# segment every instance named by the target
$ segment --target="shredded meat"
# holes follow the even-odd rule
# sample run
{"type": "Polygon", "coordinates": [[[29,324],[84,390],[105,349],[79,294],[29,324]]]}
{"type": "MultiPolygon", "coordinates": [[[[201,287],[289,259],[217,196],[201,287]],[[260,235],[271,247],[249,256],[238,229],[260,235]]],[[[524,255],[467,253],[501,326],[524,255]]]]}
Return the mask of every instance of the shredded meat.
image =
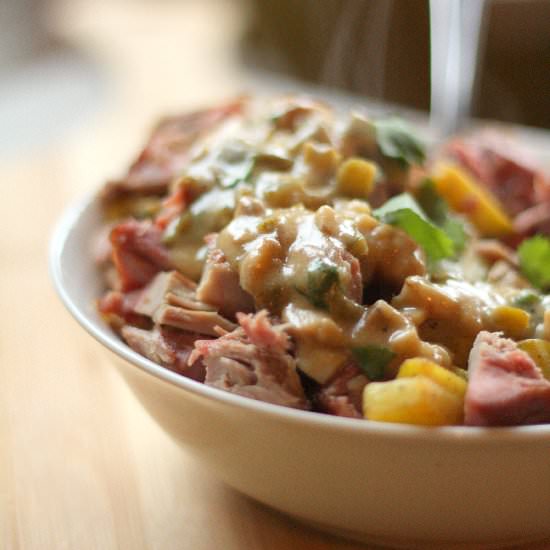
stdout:
{"type": "Polygon", "coordinates": [[[267,328],[266,313],[259,312],[259,318],[240,316],[239,322],[245,325],[215,340],[198,340],[195,344],[195,349],[189,360],[190,365],[199,358],[203,360],[206,370],[205,384],[266,402],[302,409],[309,407],[297,372],[294,358],[282,346],[283,337],[277,334],[281,329],[274,326],[267,328]]]}
{"type": "MultiPolygon", "coordinates": [[[[228,318],[234,318],[238,312],[250,312],[254,310],[254,302],[252,296],[241,288],[240,284],[238,272],[232,269],[225,257],[222,251],[217,248],[210,246],[202,276],[197,289],[197,298],[219,310],[221,314],[228,318]]],[[[212,244],[214,239],[209,239],[212,244]]]]}
{"type": "Polygon", "coordinates": [[[362,396],[363,390],[368,381],[367,377],[363,374],[355,364],[348,364],[342,369],[326,384],[320,388],[315,397],[317,403],[322,412],[342,416],[354,418],[362,418],[362,396]]]}

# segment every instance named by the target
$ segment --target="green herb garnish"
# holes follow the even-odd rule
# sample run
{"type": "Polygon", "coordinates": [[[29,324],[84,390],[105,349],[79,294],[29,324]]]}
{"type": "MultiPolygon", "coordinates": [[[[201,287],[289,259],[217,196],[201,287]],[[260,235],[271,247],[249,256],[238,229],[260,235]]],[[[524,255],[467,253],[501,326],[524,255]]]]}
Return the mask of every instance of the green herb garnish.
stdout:
{"type": "Polygon", "coordinates": [[[326,259],[316,259],[308,266],[307,277],[307,290],[301,293],[316,307],[323,309],[328,307],[324,297],[328,291],[333,285],[338,283],[339,277],[337,267],[333,263],[326,259]]]}
{"type": "Polygon", "coordinates": [[[243,166],[243,174],[222,187],[227,189],[231,189],[235,187],[241,183],[250,183],[253,174],[256,167],[257,155],[252,155],[243,166]]]}
{"type": "Polygon", "coordinates": [[[404,231],[423,248],[429,261],[434,262],[454,256],[455,248],[453,241],[445,232],[430,221],[412,196],[406,192],[391,199],[372,213],[382,222],[398,227],[404,231]]]}
{"type": "Polygon", "coordinates": [[[518,249],[518,255],[521,271],[534,286],[544,291],[550,289],[550,239],[537,235],[522,242],[518,249]]]}
{"type": "Polygon", "coordinates": [[[417,197],[418,202],[422,209],[431,220],[446,233],[453,242],[455,249],[455,253],[460,253],[464,248],[466,243],[467,237],[463,224],[460,220],[449,212],[447,204],[443,198],[437,193],[435,185],[431,179],[426,178],[420,187],[417,197]]]}
{"type": "Polygon", "coordinates": [[[381,380],[384,379],[386,368],[395,356],[395,353],[386,347],[372,344],[362,347],[357,347],[352,349],[353,355],[362,371],[366,374],[367,378],[371,381],[381,380]]]}
{"type": "Polygon", "coordinates": [[[512,300],[512,305],[516,306],[520,308],[530,310],[541,302],[541,296],[532,290],[528,289],[524,289],[514,296],[512,300]]]}
{"type": "Polygon", "coordinates": [[[405,168],[413,164],[422,164],[425,159],[425,146],[416,138],[407,124],[399,118],[392,117],[371,122],[374,128],[377,144],[383,156],[396,161],[405,168]]]}

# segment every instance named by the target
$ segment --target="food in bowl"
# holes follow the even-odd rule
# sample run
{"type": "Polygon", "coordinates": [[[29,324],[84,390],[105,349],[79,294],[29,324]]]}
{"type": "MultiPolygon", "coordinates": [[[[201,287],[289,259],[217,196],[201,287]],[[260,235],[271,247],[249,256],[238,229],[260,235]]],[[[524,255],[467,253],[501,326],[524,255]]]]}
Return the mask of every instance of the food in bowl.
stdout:
{"type": "Polygon", "coordinates": [[[342,115],[314,100],[292,97],[265,101],[239,100],[214,108],[162,121],[124,178],[107,183],[100,194],[106,223],[95,244],[95,255],[108,289],[98,301],[98,311],[132,349],[175,372],[224,391],[275,404],[353,418],[423,425],[493,426],[550,423],[550,295],[550,241],[543,235],[550,234],[550,182],[538,168],[500,139],[483,135],[455,139],[430,155],[408,126],[397,118],[371,118],[358,112],[342,115]]]}

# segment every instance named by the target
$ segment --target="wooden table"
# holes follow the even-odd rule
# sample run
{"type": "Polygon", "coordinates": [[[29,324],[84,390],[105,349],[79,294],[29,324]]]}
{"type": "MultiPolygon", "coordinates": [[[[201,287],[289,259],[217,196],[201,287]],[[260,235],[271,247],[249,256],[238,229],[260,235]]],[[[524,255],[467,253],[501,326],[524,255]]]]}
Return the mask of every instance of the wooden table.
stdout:
{"type": "Polygon", "coordinates": [[[47,264],[48,239],[54,223],[67,203],[122,170],[143,141],[146,129],[158,114],[224,97],[241,89],[242,75],[235,60],[234,45],[242,21],[232,2],[219,0],[192,1],[176,3],[61,2],[52,18],[59,33],[89,58],[87,62],[98,74],[101,92],[70,127],[55,132],[39,146],[21,147],[7,156],[0,155],[1,198],[0,341],[0,549],[48,550],[175,549],[211,550],[272,549],[337,550],[366,548],[313,531],[248,499],[225,486],[180,449],[151,421],[114,371],[109,354],[80,329],[58,301],[49,280],[47,264]]]}
{"type": "Polygon", "coordinates": [[[1,233],[0,303],[2,314],[0,338],[0,549],[59,550],[163,549],[226,550],[271,548],[348,549],[359,547],[316,533],[230,490],[183,452],[154,424],[126,388],[113,367],[110,356],[77,325],[58,301],[49,279],[47,263],[48,240],[55,221],[70,202],[110,176],[120,173],[141,144],[148,128],[160,114],[214,101],[242,89],[233,46],[241,21],[231,2],[211,1],[202,2],[162,3],[61,2],[52,18],[62,36],[79,49],[88,71],[98,76],[98,97],[83,99],[83,113],[71,124],[31,147],[7,147],[10,155],[0,155],[2,199],[0,205],[1,233]]]}

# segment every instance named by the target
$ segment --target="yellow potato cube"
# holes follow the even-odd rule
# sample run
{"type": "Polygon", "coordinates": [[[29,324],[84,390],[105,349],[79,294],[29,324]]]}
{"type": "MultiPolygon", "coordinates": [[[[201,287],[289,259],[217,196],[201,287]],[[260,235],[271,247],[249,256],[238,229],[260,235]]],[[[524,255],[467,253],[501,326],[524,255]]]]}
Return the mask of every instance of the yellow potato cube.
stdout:
{"type": "Polygon", "coordinates": [[[530,355],[537,366],[541,369],[542,373],[546,379],[550,380],[550,341],[539,339],[528,339],[519,343],[518,347],[530,355]]]}
{"type": "Polygon", "coordinates": [[[349,158],[342,163],[339,168],[337,174],[337,180],[338,190],[342,193],[351,197],[364,198],[370,194],[374,186],[376,177],[377,169],[376,164],[359,158],[349,158]]]}
{"type": "Polygon", "coordinates": [[[458,425],[463,423],[463,399],[453,393],[426,376],[420,375],[409,378],[401,378],[386,382],[372,382],[366,385],[363,394],[363,409],[365,418],[378,421],[429,426],[458,425]]]}
{"type": "Polygon", "coordinates": [[[492,324],[492,329],[495,331],[502,331],[508,338],[519,339],[525,337],[530,325],[530,317],[529,313],[522,309],[510,306],[498,306],[491,313],[490,319],[492,324]]]}
{"type": "Polygon", "coordinates": [[[441,366],[432,361],[419,357],[405,360],[401,365],[398,372],[397,378],[405,378],[419,376],[424,376],[429,378],[442,387],[461,398],[465,395],[467,384],[465,379],[452,371],[441,366]]]}
{"type": "Polygon", "coordinates": [[[437,169],[433,180],[438,194],[443,197],[453,210],[465,214],[484,237],[498,237],[510,233],[513,229],[511,221],[496,198],[479,183],[460,169],[449,165],[442,165],[437,169]]]}

